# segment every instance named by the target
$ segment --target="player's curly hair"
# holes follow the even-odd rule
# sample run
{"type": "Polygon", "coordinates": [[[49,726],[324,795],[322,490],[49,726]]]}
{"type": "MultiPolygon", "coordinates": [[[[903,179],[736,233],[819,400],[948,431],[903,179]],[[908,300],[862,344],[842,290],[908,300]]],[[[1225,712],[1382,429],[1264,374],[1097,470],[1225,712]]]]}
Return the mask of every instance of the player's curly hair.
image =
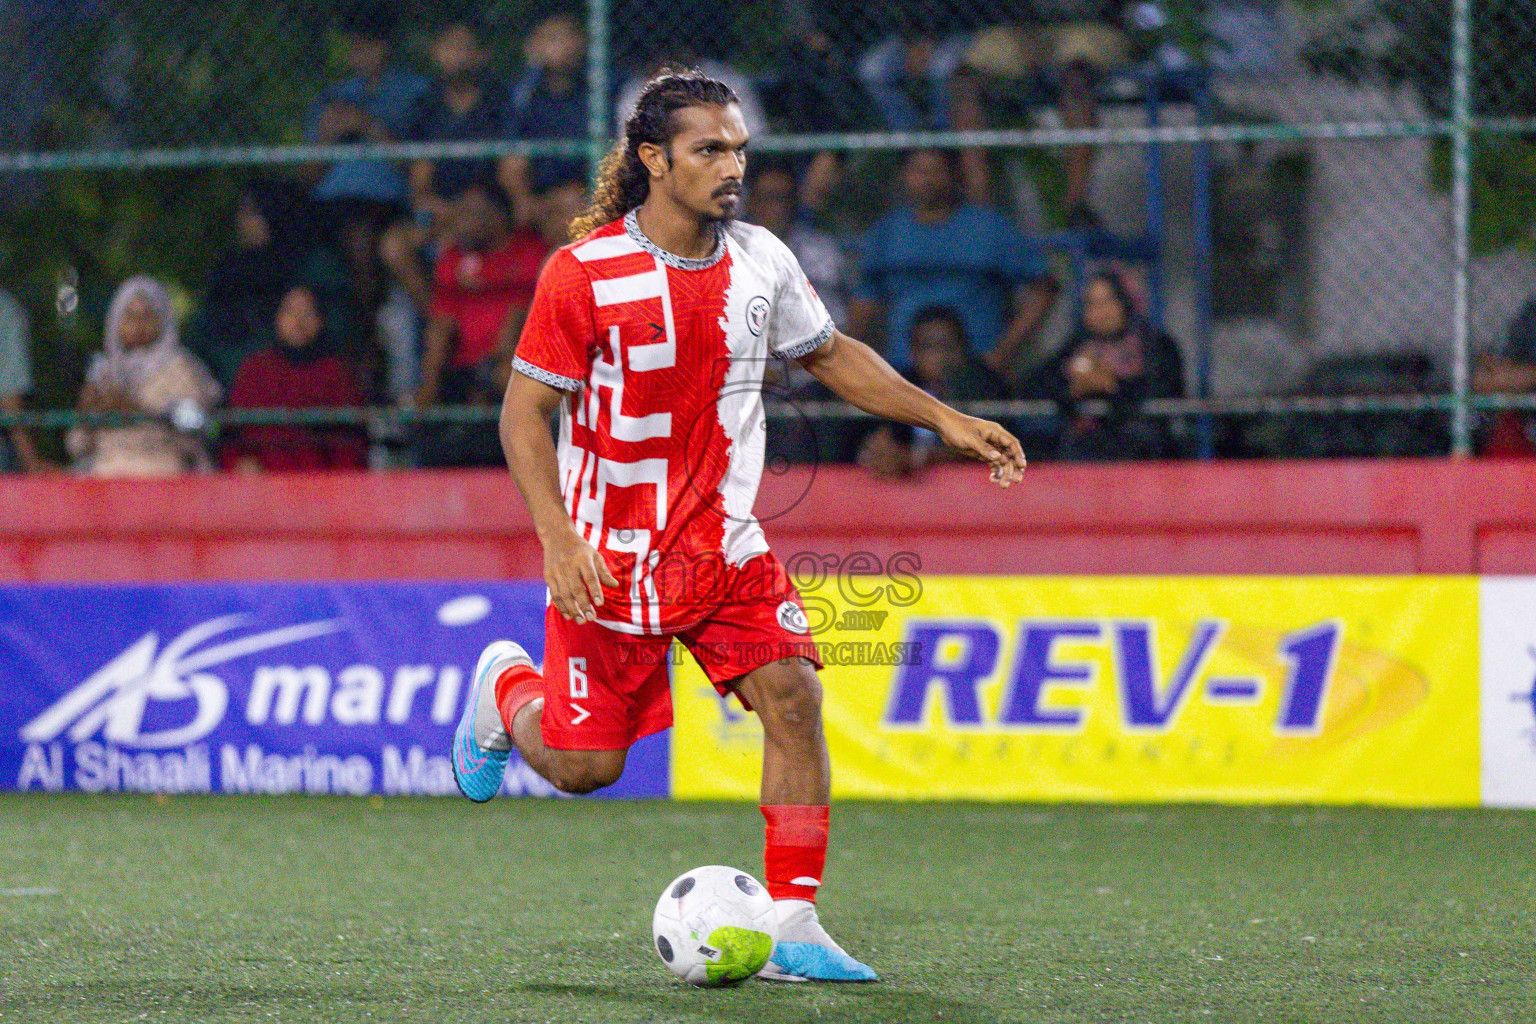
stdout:
{"type": "Polygon", "coordinates": [[[673,114],[685,107],[736,103],[740,100],[729,86],[696,70],[665,68],[646,85],[626,123],[624,138],[602,159],[590,206],[570,224],[570,237],[576,241],[599,227],[623,216],[643,203],[648,196],[650,184],[649,172],[637,153],[643,142],[666,146],[677,132],[673,114]]]}

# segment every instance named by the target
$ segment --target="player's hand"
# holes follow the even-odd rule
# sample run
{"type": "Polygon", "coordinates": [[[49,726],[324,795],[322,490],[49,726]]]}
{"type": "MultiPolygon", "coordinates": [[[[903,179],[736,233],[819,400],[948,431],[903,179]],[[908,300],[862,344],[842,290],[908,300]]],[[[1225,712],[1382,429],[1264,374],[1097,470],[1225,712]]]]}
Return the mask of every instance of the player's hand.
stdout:
{"type": "Polygon", "coordinates": [[[950,448],[989,463],[992,469],[991,479],[1004,489],[1020,479],[1028,463],[1019,441],[999,424],[956,412],[939,425],[940,436],[950,448]]]}
{"type": "Polygon", "coordinates": [[[602,586],[618,587],[619,583],[609,569],[602,555],[578,533],[573,527],[544,545],[545,577],[552,603],[561,614],[579,624],[596,620],[595,607],[603,605],[602,586]]]}

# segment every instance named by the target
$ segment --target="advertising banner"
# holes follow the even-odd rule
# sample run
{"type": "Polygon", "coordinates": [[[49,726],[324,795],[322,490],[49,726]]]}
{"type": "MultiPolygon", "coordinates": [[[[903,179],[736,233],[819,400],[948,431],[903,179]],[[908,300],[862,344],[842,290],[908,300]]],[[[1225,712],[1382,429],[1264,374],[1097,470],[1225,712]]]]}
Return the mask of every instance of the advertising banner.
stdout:
{"type": "MultiPolygon", "coordinates": [[[[889,574],[826,578],[802,589],[827,668],[822,674],[834,793],[842,797],[1346,803],[1453,806],[1480,802],[1478,581],[1471,577],[1209,577],[1104,578],[923,577],[889,574]]],[[[759,781],[761,740],[756,718],[718,696],[687,657],[677,660],[672,793],[686,798],[755,797],[759,781]]],[[[1531,723],[1527,664],[1526,701],[1522,729],[1531,723]]],[[[1536,779],[1536,757],[1527,746],[1528,772],[1536,779]]]]}
{"type": "MultiPolygon", "coordinates": [[[[543,583],[271,584],[78,587],[0,587],[0,788],[30,791],[405,794],[455,794],[448,751],[479,653],[490,640],[506,637],[522,643],[537,662],[543,656],[544,584],[543,583]]],[[[604,796],[665,796],[668,791],[668,737],[661,733],[632,750],[624,778],[604,796]]],[[[551,787],[519,762],[509,767],[504,792],[551,796],[551,787]]]]}
{"type": "MultiPolygon", "coordinates": [[[[919,577],[894,565],[885,576],[830,577],[801,588],[824,659],[825,716],[839,797],[1347,803],[1536,806],[1536,579],[1452,577],[1152,578],[919,577]]],[[[411,794],[455,794],[447,752],[479,650],[493,638],[511,636],[542,657],[544,593],[542,583],[268,584],[0,588],[0,788],[28,791],[411,794]]],[[[602,795],[756,799],[762,739],[756,718],[717,694],[679,647],[673,686],[677,726],[632,750],[624,779],[602,795]]],[[[504,792],[550,796],[551,787],[514,760],[504,792]]]]}
{"type": "Polygon", "coordinates": [[[1481,708],[1482,726],[1482,798],[1485,805],[1504,807],[1536,807],[1536,579],[1487,577],[1480,581],[1480,628],[1482,679],[1481,708]]]}

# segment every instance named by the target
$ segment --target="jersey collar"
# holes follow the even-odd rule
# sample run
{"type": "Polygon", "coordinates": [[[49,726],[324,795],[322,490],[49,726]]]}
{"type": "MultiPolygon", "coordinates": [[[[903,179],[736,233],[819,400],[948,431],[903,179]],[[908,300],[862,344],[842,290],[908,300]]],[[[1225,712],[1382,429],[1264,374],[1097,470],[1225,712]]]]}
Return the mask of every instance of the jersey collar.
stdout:
{"type": "Polygon", "coordinates": [[[711,254],[701,259],[691,259],[682,257],[667,251],[656,245],[647,237],[638,225],[637,210],[631,210],[624,216],[624,227],[629,237],[645,251],[669,266],[683,270],[701,270],[710,268],[722,259],[726,251],[725,232],[720,225],[716,224],[716,246],[711,254]]]}

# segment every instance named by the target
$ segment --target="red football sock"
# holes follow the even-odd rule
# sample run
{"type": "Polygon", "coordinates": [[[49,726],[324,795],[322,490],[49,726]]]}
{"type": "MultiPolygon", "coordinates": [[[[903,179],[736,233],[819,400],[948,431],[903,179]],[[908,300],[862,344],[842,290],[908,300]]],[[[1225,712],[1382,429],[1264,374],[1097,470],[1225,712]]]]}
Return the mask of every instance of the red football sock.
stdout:
{"type": "Polygon", "coordinates": [[[799,899],[814,902],[824,869],[829,831],[829,806],[763,805],[761,809],[766,821],[764,858],[767,889],[772,899],[799,899]]]}
{"type": "Polygon", "coordinates": [[[528,703],[543,696],[545,682],[541,674],[528,665],[519,664],[506,669],[497,678],[494,685],[496,704],[508,736],[514,736],[513,725],[518,712],[528,703]]]}

